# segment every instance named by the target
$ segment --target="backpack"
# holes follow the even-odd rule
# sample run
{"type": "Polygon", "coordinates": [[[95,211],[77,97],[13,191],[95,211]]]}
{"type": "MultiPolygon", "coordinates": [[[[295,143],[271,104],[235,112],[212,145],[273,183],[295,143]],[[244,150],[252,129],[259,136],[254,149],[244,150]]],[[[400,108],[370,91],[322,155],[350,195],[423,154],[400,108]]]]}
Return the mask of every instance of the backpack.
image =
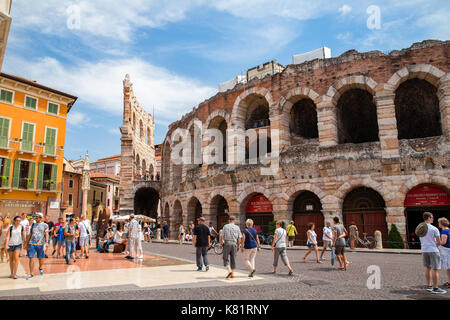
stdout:
{"type": "MultiPolygon", "coordinates": [[[[12,234],[13,226],[10,226],[9,230],[10,234],[10,240],[12,236],[12,234]]],[[[23,231],[23,225],[20,225],[21,233],[20,231],[21,235],[23,231]]]]}

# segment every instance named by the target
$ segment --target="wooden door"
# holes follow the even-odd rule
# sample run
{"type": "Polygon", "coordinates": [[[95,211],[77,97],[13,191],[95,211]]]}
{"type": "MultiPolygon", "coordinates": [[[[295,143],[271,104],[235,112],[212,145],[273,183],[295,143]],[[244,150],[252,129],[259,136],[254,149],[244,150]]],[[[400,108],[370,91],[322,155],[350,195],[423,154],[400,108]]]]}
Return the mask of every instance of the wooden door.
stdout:
{"type": "Polygon", "coordinates": [[[315,224],[315,231],[317,235],[318,246],[324,245],[322,239],[323,235],[324,219],[322,213],[300,213],[298,214],[294,214],[294,222],[298,233],[295,240],[295,245],[305,246],[307,241],[307,236],[308,226],[311,221],[315,224]]]}

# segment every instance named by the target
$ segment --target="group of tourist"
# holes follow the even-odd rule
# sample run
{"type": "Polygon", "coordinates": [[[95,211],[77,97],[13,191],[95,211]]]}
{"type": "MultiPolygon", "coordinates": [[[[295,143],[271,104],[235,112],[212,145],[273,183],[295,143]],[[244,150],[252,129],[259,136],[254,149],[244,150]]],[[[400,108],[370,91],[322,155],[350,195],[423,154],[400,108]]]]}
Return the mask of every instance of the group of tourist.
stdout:
{"type": "Polygon", "coordinates": [[[37,258],[39,265],[39,274],[44,275],[43,265],[45,258],[48,258],[47,252],[52,243],[53,249],[52,256],[57,252],[57,258],[64,257],[67,264],[71,264],[82,257],[89,258],[88,253],[91,240],[92,229],[88,220],[83,216],[79,219],[71,218],[67,224],[61,217],[55,225],[46,215],[45,219],[42,213],[37,213],[28,219],[24,212],[21,216],[17,216],[12,219],[12,224],[9,219],[4,219],[1,229],[0,240],[0,248],[2,248],[2,262],[5,249],[8,253],[7,260],[9,261],[11,273],[10,278],[17,279],[17,271],[19,263],[19,259],[22,255],[24,249],[29,260],[29,273],[26,279],[30,279],[34,277],[35,263],[37,258]],[[82,253],[75,258],[77,249],[82,253]]]}
{"type": "MultiPolygon", "coordinates": [[[[194,238],[194,232],[195,226],[194,221],[190,221],[187,228],[185,228],[183,224],[179,224],[178,229],[178,242],[181,246],[185,241],[188,242],[193,242],[194,238]]],[[[210,232],[211,240],[215,239],[219,234],[215,229],[212,222],[210,222],[208,227],[210,232]]],[[[164,222],[166,228],[167,226],[167,235],[168,237],[168,232],[169,226],[164,222]]]]}

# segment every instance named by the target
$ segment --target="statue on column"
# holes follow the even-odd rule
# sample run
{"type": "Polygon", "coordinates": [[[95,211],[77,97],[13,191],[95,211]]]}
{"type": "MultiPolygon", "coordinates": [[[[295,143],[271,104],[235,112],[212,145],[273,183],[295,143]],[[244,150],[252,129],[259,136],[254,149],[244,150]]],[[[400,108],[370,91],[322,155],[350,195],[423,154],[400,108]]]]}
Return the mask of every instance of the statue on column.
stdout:
{"type": "Polygon", "coordinates": [[[92,220],[92,217],[88,217],[87,214],[87,210],[88,192],[90,189],[90,168],[89,157],[87,153],[86,153],[84,161],[84,163],[82,171],[82,187],[81,185],[82,193],[82,216],[86,216],[87,220],[92,220]]]}

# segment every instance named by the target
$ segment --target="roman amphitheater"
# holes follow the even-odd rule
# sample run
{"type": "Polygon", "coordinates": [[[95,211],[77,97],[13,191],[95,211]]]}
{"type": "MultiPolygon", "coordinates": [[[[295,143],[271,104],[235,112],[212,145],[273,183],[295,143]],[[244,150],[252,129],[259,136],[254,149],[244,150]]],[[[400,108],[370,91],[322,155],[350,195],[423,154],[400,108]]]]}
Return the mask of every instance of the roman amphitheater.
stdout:
{"type": "MultiPolygon", "coordinates": [[[[449,42],[427,40],[388,54],[377,51],[360,53],[352,49],[335,58],[321,59],[286,66],[282,72],[238,84],[225,92],[220,92],[204,102],[170,126],[163,145],[163,158],[160,196],[163,219],[170,222],[171,237],[176,237],[179,223],[185,224],[201,215],[220,227],[229,215],[235,215],[242,227],[249,216],[262,232],[267,232],[269,222],[274,220],[295,221],[298,231],[297,244],[305,244],[307,223],[314,221],[320,240],[323,223],[335,216],[341,217],[346,225],[355,222],[361,231],[373,236],[374,230],[381,230],[385,242],[392,224],[396,224],[406,243],[425,210],[432,211],[436,217],[450,216],[450,199],[448,187],[450,156],[450,89],[449,42]],[[219,129],[225,141],[235,147],[235,141],[227,141],[226,129],[256,130],[269,129],[268,152],[272,152],[273,132],[279,132],[279,158],[272,160],[280,163],[275,175],[261,175],[262,164],[177,164],[171,161],[172,151],[179,141],[172,141],[172,133],[178,128],[189,130],[192,139],[198,138],[194,132],[203,132],[211,128],[219,129]]],[[[246,148],[258,142],[247,137],[246,148]]],[[[208,146],[208,141],[203,138],[202,147],[208,146]]],[[[224,153],[224,161],[230,154],[224,153]]]]}

